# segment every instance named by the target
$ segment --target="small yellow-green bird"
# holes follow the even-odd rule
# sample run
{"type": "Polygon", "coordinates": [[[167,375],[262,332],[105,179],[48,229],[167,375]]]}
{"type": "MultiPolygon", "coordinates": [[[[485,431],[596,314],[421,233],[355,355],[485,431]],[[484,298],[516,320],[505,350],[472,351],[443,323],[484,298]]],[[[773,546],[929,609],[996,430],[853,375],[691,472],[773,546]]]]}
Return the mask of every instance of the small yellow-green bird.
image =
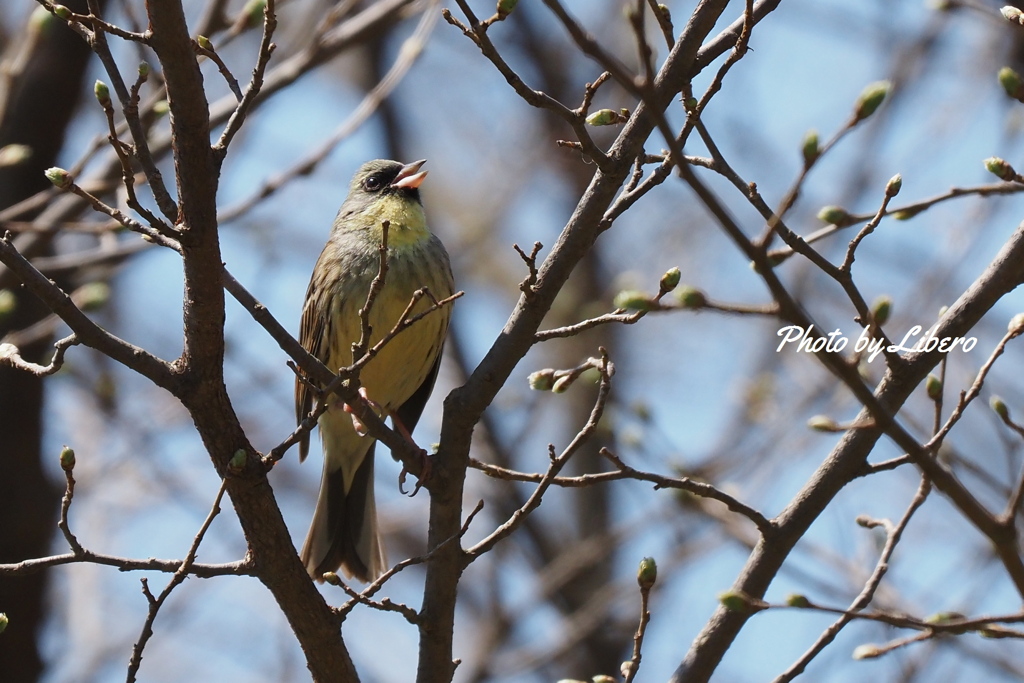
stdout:
{"type": "MultiPolygon", "coordinates": [[[[333,371],[354,363],[352,347],[361,337],[360,309],[365,306],[371,282],[379,272],[383,224],[388,223],[387,269],[384,286],[373,303],[368,320],[372,330],[370,347],[392,330],[418,290],[425,287],[439,300],[453,295],[454,283],[448,255],[440,240],[429,231],[418,189],[428,172],[420,170],[425,160],[404,165],[390,160],[369,161],[357,171],[309,282],[301,320],[300,343],[333,371]]],[[[358,433],[351,416],[336,396],[329,396],[330,405],[318,422],[324,456],[322,480],[314,516],[300,555],[309,575],[320,582],[324,573],[341,569],[347,577],[372,582],[386,567],[385,553],[379,536],[374,494],[374,438],[358,433]]],[[[398,334],[362,370],[358,379],[372,405],[411,433],[434,386],[452,308],[443,305],[398,334]]],[[[297,420],[301,421],[311,411],[314,391],[298,378],[295,392],[297,420]]],[[[307,457],[309,442],[308,432],[300,442],[300,461],[307,457]]],[[[432,301],[423,296],[412,313],[428,309],[432,301]]]]}

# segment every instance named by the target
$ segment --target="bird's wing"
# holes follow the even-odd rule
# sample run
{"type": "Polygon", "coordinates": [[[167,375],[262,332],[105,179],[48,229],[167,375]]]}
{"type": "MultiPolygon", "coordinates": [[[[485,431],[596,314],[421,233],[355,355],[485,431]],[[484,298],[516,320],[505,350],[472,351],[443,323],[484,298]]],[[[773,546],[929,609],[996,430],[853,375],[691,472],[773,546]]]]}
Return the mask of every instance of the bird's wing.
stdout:
{"type": "Polygon", "coordinates": [[[397,418],[411,435],[417,423],[434,386],[439,370],[442,357],[443,346],[438,350],[437,357],[432,367],[424,380],[411,397],[394,411],[397,418]]]}
{"type": "MultiPolygon", "coordinates": [[[[299,341],[302,346],[315,357],[326,363],[329,346],[327,341],[330,337],[330,316],[325,313],[330,310],[327,301],[321,301],[329,295],[327,287],[315,287],[316,270],[307,291],[300,327],[299,341]],[[320,290],[314,295],[316,289],[320,290]]],[[[295,393],[296,423],[300,423],[312,409],[314,394],[303,374],[296,376],[295,393]]],[[[299,455],[300,463],[307,457],[309,445],[309,434],[307,430],[302,436],[299,442],[299,455]]]]}

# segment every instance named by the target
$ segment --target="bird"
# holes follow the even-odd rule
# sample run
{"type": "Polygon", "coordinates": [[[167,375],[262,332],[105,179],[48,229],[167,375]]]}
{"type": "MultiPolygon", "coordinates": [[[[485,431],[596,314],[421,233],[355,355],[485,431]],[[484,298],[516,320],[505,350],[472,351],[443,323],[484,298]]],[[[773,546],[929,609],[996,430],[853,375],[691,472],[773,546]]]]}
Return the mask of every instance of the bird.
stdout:
{"type": "MultiPolygon", "coordinates": [[[[380,271],[382,235],[387,224],[386,270],[383,285],[372,304],[368,317],[371,347],[392,330],[420,288],[427,288],[435,300],[442,300],[454,294],[454,280],[448,254],[439,238],[429,230],[419,189],[428,172],[420,170],[426,160],[405,164],[390,160],[373,160],[362,165],[352,178],[348,194],[337,215],[326,244],[313,269],[302,310],[299,340],[303,347],[333,371],[354,364],[352,347],[361,337],[360,309],[365,306],[371,283],[380,271]]],[[[329,405],[317,420],[324,458],[318,501],[299,557],[312,578],[321,583],[324,573],[342,570],[346,577],[370,583],[384,572],[387,562],[378,526],[374,493],[374,438],[361,434],[360,426],[336,395],[320,397],[329,405]]],[[[413,431],[436,381],[452,308],[444,304],[394,336],[359,372],[360,391],[382,418],[391,417],[393,426],[407,435],[413,431]]],[[[315,391],[307,378],[297,374],[295,388],[296,419],[300,424],[313,408],[315,391]]],[[[308,456],[310,434],[307,430],[299,441],[300,463],[308,456]]],[[[432,297],[422,296],[412,310],[412,315],[429,309],[432,297]]]]}

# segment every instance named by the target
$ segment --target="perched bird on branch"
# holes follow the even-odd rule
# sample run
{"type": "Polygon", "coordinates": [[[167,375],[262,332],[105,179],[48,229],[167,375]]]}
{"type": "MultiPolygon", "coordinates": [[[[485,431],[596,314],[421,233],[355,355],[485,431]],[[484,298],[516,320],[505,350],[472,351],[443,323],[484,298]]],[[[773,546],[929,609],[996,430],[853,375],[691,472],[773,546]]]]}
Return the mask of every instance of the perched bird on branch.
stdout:
{"type": "MultiPolygon", "coordinates": [[[[406,317],[421,313],[454,293],[454,283],[448,255],[439,239],[429,230],[418,190],[428,172],[420,170],[425,161],[407,164],[386,160],[369,161],[357,171],[309,282],[301,320],[300,343],[334,372],[358,362],[352,351],[363,335],[364,319],[371,331],[366,348],[371,348],[394,329],[416,298],[406,317]],[[372,282],[381,275],[384,283],[368,303],[372,282]],[[387,243],[386,267],[381,269],[381,245],[387,243]],[[415,294],[425,287],[430,295],[415,294]],[[369,303],[368,314],[360,314],[369,303]]],[[[373,483],[375,438],[361,434],[360,424],[337,395],[323,396],[329,407],[317,420],[325,459],[316,510],[300,555],[310,575],[321,582],[323,573],[341,569],[346,576],[370,582],[383,572],[387,564],[378,529],[373,483]]],[[[359,371],[360,392],[381,418],[390,416],[396,429],[408,436],[416,425],[435,382],[452,307],[444,304],[400,331],[359,371]]],[[[304,377],[296,378],[296,418],[301,422],[313,407],[315,392],[304,377]]],[[[308,455],[309,433],[300,440],[300,462],[308,455]]]]}

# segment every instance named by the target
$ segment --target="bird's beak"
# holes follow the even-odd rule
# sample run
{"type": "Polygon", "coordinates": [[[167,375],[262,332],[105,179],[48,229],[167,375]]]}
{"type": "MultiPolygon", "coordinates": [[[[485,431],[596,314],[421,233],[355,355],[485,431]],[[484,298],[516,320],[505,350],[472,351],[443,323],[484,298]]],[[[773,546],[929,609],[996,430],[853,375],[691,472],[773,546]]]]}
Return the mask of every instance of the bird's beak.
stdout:
{"type": "Polygon", "coordinates": [[[428,171],[418,171],[427,160],[423,159],[404,165],[401,169],[391,185],[393,187],[409,189],[415,189],[419,187],[427,175],[428,171]]]}

